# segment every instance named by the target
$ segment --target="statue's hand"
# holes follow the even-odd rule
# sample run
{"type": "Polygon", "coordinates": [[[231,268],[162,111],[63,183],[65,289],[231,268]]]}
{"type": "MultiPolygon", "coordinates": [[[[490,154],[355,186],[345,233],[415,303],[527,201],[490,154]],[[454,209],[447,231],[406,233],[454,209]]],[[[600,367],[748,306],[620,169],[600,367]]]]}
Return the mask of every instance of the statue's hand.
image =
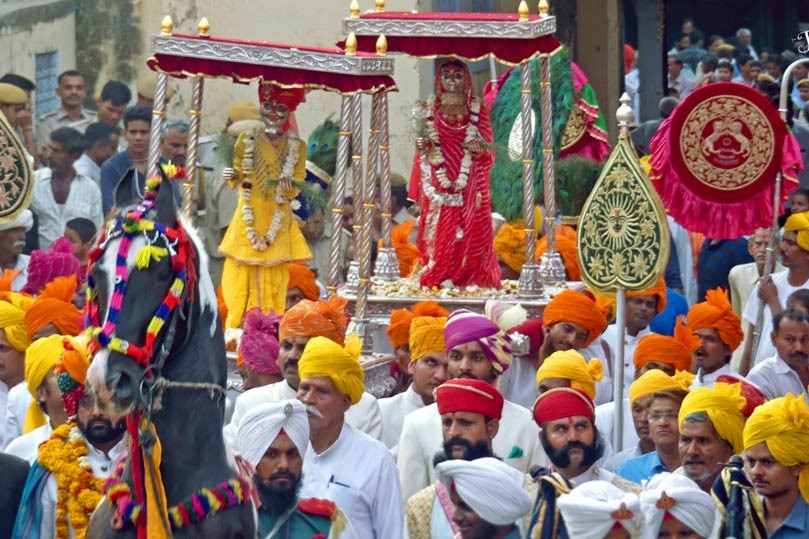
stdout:
{"type": "Polygon", "coordinates": [[[293,187],[293,183],[291,178],[287,177],[284,177],[279,179],[279,183],[282,190],[284,191],[288,191],[292,189],[293,187]]]}
{"type": "Polygon", "coordinates": [[[235,169],[231,167],[225,167],[222,172],[223,179],[228,182],[233,181],[231,180],[235,179],[237,174],[235,169]]]}
{"type": "Polygon", "coordinates": [[[473,158],[477,158],[484,154],[485,150],[483,147],[479,138],[475,138],[466,145],[466,148],[470,153],[473,158]]]}
{"type": "Polygon", "coordinates": [[[416,141],[418,150],[422,152],[429,152],[432,148],[432,143],[429,138],[425,137],[418,137],[416,141]]]}

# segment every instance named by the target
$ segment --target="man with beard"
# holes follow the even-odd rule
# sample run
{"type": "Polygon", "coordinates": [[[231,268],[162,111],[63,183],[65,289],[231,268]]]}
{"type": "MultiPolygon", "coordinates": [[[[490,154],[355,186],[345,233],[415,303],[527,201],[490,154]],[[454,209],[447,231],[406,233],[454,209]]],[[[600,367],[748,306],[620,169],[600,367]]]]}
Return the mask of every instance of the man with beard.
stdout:
{"type": "Polygon", "coordinates": [[[720,288],[706,292],[705,301],[692,306],[686,316],[686,322],[689,328],[700,340],[700,344],[693,354],[693,363],[692,370],[696,373],[701,384],[709,386],[713,384],[719,376],[731,373],[730,362],[732,354],[741,343],[744,337],[739,316],[733,310],[726,291],[720,288]]]}
{"type": "Polygon", "coordinates": [[[772,274],[767,282],[761,281],[756,289],[752,292],[743,312],[742,318],[751,325],[749,333],[758,333],[761,337],[757,350],[752,350],[752,339],[749,339],[743,354],[739,369],[740,374],[746,375],[753,366],[775,354],[775,346],[765,337],[772,333],[772,317],[785,309],[787,298],[796,290],[809,287],[809,212],[791,214],[786,222],[780,246],[781,261],[786,270],[772,274]],[[756,328],[758,309],[763,303],[764,307],[763,327],[756,328]]]}
{"type": "Polygon", "coordinates": [[[742,411],[748,403],[741,393],[741,384],[731,384],[716,382],[712,388],[700,387],[693,389],[683,401],[678,414],[679,432],[679,449],[682,465],[674,473],[686,476],[697,484],[704,492],[710,492],[711,487],[732,455],[740,455],[743,449],[742,437],[745,421],[742,411]]]}
{"type": "MultiPolygon", "coordinates": [[[[493,457],[492,440],[498,432],[503,409],[504,399],[497,389],[483,381],[471,379],[454,379],[439,385],[436,391],[436,402],[442,426],[443,453],[436,455],[436,459],[470,461],[487,457],[493,457]]],[[[407,526],[410,539],[422,539],[450,537],[459,532],[459,525],[452,519],[457,507],[451,498],[449,489],[440,481],[436,481],[408,498],[406,508],[407,526]]]]}
{"type": "Polygon", "coordinates": [[[793,309],[789,309],[776,315],[773,320],[774,331],[771,335],[772,342],[776,350],[776,355],[757,364],[749,373],[747,380],[759,388],[770,399],[782,397],[790,393],[798,395],[806,392],[806,388],[809,383],[809,319],[802,313],[793,309]]]}
{"type": "MultiPolygon", "coordinates": [[[[498,376],[510,366],[511,354],[508,335],[491,320],[485,316],[462,309],[452,313],[447,320],[444,330],[444,337],[448,358],[448,372],[450,380],[465,379],[476,379],[496,387],[498,376]]],[[[405,416],[399,441],[398,464],[403,495],[407,498],[434,482],[436,477],[433,461],[434,455],[441,450],[441,417],[437,405],[433,403],[405,416]]],[[[536,426],[532,424],[529,411],[523,407],[508,401],[504,401],[502,417],[498,431],[492,441],[494,451],[508,464],[525,474],[532,466],[545,464],[546,459],[538,442],[536,426]]]]}
{"type": "Polygon", "coordinates": [[[641,488],[595,465],[604,453],[604,443],[594,423],[595,415],[593,401],[583,390],[561,387],[548,390],[540,395],[533,407],[533,417],[540,429],[539,438],[546,453],[552,464],[552,475],[557,486],[553,489],[547,489],[544,484],[540,486],[540,491],[532,513],[528,537],[557,537],[552,531],[558,527],[559,531],[558,537],[569,538],[556,506],[556,497],[574,487],[592,481],[607,481],[626,492],[638,492],[641,488]]]}
{"type": "MultiPolygon", "coordinates": [[[[317,336],[323,336],[340,345],[344,344],[347,321],[345,310],[346,300],[334,295],[327,300],[321,301],[302,300],[284,314],[279,327],[280,348],[278,356],[278,365],[284,380],[271,384],[251,389],[238,396],[230,423],[224,427],[223,432],[226,442],[235,450],[236,433],[242,418],[249,410],[262,403],[283,401],[296,398],[300,380],[298,369],[298,363],[309,340],[317,336]]],[[[359,402],[351,406],[345,415],[347,424],[379,440],[382,436],[382,418],[377,400],[367,392],[363,392],[359,402]]]]}
{"type": "Polygon", "coordinates": [[[805,538],[809,532],[809,429],[805,428],[809,420],[809,406],[801,396],[788,395],[765,403],[755,409],[745,426],[743,436],[745,455],[745,471],[756,491],[763,499],[765,522],[769,537],[775,539],[805,538]]]}
{"type": "Polygon", "coordinates": [[[115,464],[126,451],[124,418],[110,418],[101,410],[95,396],[85,392],[85,380],[88,366],[87,344],[84,339],[53,335],[44,339],[62,347],[61,359],[54,368],[54,372],[68,422],[54,429],[49,439],[40,445],[37,458],[28,476],[12,537],[67,537],[70,530],[76,538],[84,537],[90,516],[102,498],[101,491],[103,480],[110,475],[115,464]]]}
{"type": "Polygon", "coordinates": [[[346,424],[344,415],[351,405],[358,403],[363,393],[364,372],[359,361],[362,343],[358,335],[348,335],[344,347],[325,337],[315,337],[308,342],[299,363],[298,399],[306,405],[309,417],[311,450],[307,451],[303,464],[303,481],[300,495],[329,499],[344,511],[357,531],[358,536],[364,539],[385,539],[402,537],[404,532],[403,504],[394,460],[388,449],[380,442],[346,424]]]}
{"type": "Polygon", "coordinates": [[[245,415],[239,427],[237,438],[240,456],[249,466],[257,492],[260,504],[257,511],[259,522],[259,538],[271,535],[293,539],[308,539],[318,534],[336,539],[350,539],[357,536],[342,511],[332,501],[315,499],[299,499],[298,494],[301,484],[303,460],[309,445],[309,424],[305,405],[297,400],[286,400],[275,403],[263,403],[252,409],[245,415]]]}
{"type": "Polygon", "coordinates": [[[469,462],[462,460],[453,460],[438,464],[437,469],[440,483],[444,489],[449,491],[450,500],[455,507],[452,516],[452,521],[458,528],[458,534],[461,539],[521,539],[523,536],[516,522],[530,511],[532,498],[523,488],[524,475],[495,458],[486,457],[469,462]]]}

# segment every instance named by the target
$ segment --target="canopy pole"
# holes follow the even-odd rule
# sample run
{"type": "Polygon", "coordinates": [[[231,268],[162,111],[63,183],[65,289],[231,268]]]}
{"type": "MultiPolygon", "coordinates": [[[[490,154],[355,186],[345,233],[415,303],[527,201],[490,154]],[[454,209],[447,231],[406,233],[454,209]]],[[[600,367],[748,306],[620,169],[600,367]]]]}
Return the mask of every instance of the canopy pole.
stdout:
{"type": "Polygon", "coordinates": [[[327,283],[327,290],[331,293],[336,293],[340,277],[340,261],[343,240],[342,223],[344,211],[344,204],[349,153],[350,149],[351,97],[343,95],[342,100],[340,125],[338,136],[337,158],[333,188],[333,202],[330,237],[330,252],[329,271],[327,283]]]}

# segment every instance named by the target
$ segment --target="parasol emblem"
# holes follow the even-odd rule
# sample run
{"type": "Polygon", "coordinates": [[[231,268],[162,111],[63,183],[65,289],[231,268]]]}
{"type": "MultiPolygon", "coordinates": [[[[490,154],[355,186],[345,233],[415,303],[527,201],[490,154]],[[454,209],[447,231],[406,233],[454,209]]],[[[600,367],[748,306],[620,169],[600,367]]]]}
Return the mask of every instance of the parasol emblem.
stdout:
{"type": "Polygon", "coordinates": [[[4,116],[0,113],[0,223],[14,220],[18,217],[19,213],[28,207],[32,195],[33,175],[32,163],[29,156],[4,116]]]}

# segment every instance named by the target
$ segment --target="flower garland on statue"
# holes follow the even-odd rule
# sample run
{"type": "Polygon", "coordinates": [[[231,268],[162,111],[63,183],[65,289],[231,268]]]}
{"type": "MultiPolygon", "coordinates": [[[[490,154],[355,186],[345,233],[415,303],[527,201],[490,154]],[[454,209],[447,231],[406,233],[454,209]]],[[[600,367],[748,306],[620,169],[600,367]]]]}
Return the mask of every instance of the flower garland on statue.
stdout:
{"type": "MultiPolygon", "coordinates": [[[[266,234],[260,237],[254,226],[255,217],[250,203],[252,198],[252,182],[254,171],[255,136],[245,138],[245,149],[242,161],[242,173],[244,177],[241,186],[240,198],[243,202],[242,209],[242,217],[246,227],[246,236],[255,250],[263,251],[273,244],[281,228],[284,215],[284,210],[280,207],[287,202],[280,180],[276,187],[275,194],[275,200],[278,205],[276,209],[266,234]]],[[[292,178],[299,158],[301,141],[293,132],[287,132],[287,152],[281,169],[280,178],[292,178]]]]}
{"type": "Polygon", "coordinates": [[[56,538],[69,538],[71,525],[77,538],[84,538],[90,517],[102,498],[101,489],[105,480],[95,477],[89,462],[87,444],[81,432],[73,421],[60,426],[54,430],[50,438],[39,447],[38,462],[53,474],[57,481],[56,538]]]}
{"type": "MultiPolygon", "coordinates": [[[[436,168],[435,172],[440,187],[447,190],[451,189],[457,193],[462,191],[467,185],[472,162],[472,156],[467,146],[476,139],[480,137],[478,127],[480,108],[480,103],[477,98],[473,99],[470,105],[470,112],[469,121],[466,128],[466,134],[464,140],[464,151],[459,172],[455,181],[450,181],[446,171],[440,137],[435,125],[434,110],[435,96],[430,96],[427,105],[428,114],[425,121],[426,134],[432,146],[428,156],[429,163],[436,168]]],[[[427,188],[423,192],[428,193],[427,188]]]]}

